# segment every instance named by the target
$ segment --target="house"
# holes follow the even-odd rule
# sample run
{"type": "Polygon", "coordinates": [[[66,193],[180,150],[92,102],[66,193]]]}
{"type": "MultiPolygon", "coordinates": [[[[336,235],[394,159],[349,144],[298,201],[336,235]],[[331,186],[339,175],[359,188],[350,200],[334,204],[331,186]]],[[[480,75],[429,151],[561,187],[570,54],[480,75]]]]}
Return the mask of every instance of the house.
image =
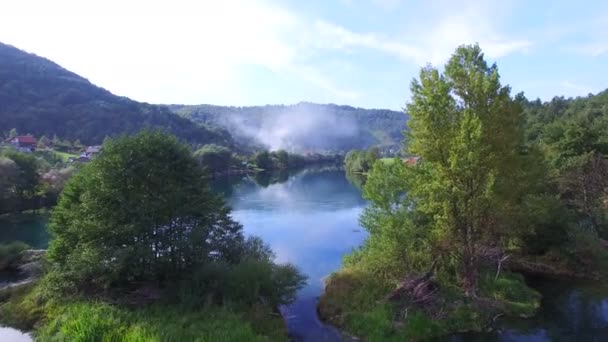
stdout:
{"type": "Polygon", "coordinates": [[[91,159],[100,153],[101,149],[101,146],[88,146],[86,150],[83,155],[83,156],[88,158],[91,159]]]}
{"type": "Polygon", "coordinates": [[[414,156],[406,158],[403,160],[404,164],[409,165],[415,165],[419,162],[420,158],[421,157],[414,156]]]}
{"type": "Polygon", "coordinates": [[[35,151],[35,150],[37,146],[37,140],[32,136],[16,136],[14,137],[9,139],[8,142],[16,149],[21,152],[26,152],[26,153],[35,151]]]}
{"type": "Polygon", "coordinates": [[[77,158],[75,157],[70,157],[68,160],[69,163],[76,163],[74,162],[83,163],[87,163],[91,161],[91,159],[83,155],[85,154],[83,153],[84,154],[77,158]]]}

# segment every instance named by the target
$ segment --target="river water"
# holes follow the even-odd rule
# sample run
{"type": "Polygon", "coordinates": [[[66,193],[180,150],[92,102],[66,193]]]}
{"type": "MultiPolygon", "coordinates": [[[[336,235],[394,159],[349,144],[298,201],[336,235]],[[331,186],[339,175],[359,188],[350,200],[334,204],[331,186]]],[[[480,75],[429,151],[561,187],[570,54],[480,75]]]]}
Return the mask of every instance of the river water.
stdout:
{"type": "MultiPolygon", "coordinates": [[[[317,299],[322,291],[324,278],[340,267],[342,256],[365,240],[367,234],[359,227],[358,217],[366,205],[358,189],[349,182],[342,171],[326,169],[322,170],[306,170],[290,175],[261,175],[256,178],[245,177],[217,182],[214,188],[224,194],[233,209],[233,217],[244,225],[245,234],[261,236],[275,251],[278,262],[290,262],[295,264],[309,277],[307,286],[299,292],[297,299],[294,303],[281,309],[292,337],[296,341],[341,341],[339,331],[319,321],[316,314],[317,299]]],[[[499,321],[498,328],[494,332],[456,335],[445,339],[449,341],[514,341],[518,342],[573,341],[608,341],[608,285],[592,282],[578,283],[548,280],[528,279],[529,283],[543,294],[542,308],[534,319],[499,321]]],[[[0,216],[0,243],[15,240],[22,240],[37,248],[45,248],[49,238],[44,227],[49,215],[39,214],[25,214],[11,217],[0,216]]],[[[12,329],[0,328],[0,341],[27,341],[28,337],[12,329]]]]}

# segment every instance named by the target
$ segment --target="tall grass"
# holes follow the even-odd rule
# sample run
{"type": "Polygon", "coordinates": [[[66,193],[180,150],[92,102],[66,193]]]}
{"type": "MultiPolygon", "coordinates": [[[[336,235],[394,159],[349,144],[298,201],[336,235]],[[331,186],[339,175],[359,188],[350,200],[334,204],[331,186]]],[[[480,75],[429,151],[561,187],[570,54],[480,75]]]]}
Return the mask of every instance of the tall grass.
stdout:
{"type": "Polygon", "coordinates": [[[36,334],[36,339],[43,341],[143,341],[250,341],[286,341],[284,330],[280,326],[282,322],[271,316],[268,311],[266,319],[276,323],[271,332],[260,329],[265,325],[258,325],[250,321],[250,317],[227,308],[209,307],[198,310],[183,310],[174,306],[155,306],[138,309],[130,309],[99,302],[77,302],[55,308],[49,313],[51,318],[36,334]],[[284,333],[277,335],[276,331],[284,333]]]}

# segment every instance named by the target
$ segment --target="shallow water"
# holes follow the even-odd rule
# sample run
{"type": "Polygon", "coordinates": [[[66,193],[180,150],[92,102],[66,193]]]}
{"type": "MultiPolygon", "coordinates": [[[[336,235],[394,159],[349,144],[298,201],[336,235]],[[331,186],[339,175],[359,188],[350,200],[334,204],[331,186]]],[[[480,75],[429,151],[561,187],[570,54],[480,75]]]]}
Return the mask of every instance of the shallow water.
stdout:
{"type": "Polygon", "coordinates": [[[46,230],[46,226],[49,216],[49,212],[44,212],[0,215],[0,243],[5,243],[13,241],[20,241],[24,242],[35,249],[46,249],[48,245],[49,235],[46,230]]]}
{"type": "Polygon", "coordinates": [[[5,342],[28,342],[33,341],[33,340],[29,334],[25,333],[22,332],[13,328],[7,327],[0,327],[0,341],[5,342]]]}
{"type": "Polygon", "coordinates": [[[581,282],[545,279],[536,279],[528,278],[528,284],[539,291],[543,296],[541,308],[537,315],[530,319],[514,319],[499,321],[496,331],[485,333],[472,333],[455,336],[450,340],[454,342],[461,341],[510,341],[537,342],[560,341],[595,342],[608,341],[608,284],[590,281],[581,282]]]}

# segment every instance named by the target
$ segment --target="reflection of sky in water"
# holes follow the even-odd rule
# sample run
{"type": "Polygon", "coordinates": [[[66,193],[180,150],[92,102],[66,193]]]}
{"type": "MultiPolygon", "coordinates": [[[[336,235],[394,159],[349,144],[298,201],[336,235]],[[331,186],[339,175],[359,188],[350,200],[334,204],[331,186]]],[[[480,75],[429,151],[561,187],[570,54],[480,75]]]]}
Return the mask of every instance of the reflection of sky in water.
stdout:
{"type": "Polygon", "coordinates": [[[311,341],[320,340],[333,340],[337,333],[332,328],[321,325],[316,316],[316,297],[322,292],[322,279],[340,268],[342,256],[360,244],[366,238],[366,232],[358,225],[358,218],[366,204],[357,189],[346,180],[343,172],[339,171],[309,172],[305,171],[290,178],[287,182],[271,185],[265,188],[258,186],[248,180],[235,186],[229,201],[233,209],[233,217],[243,225],[246,234],[260,236],[271,246],[277,257],[277,262],[289,262],[294,264],[309,277],[307,286],[299,293],[298,300],[287,308],[283,308],[291,332],[311,341]]]}
{"type": "Polygon", "coordinates": [[[31,342],[32,338],[28,334],[24,333],[12,328],[4,327],[0,327],[0,338],[2,341],[11,342],[31,342]]]}
{"type": "Polygon", "coordinates": [[[359,227],[358,218],[365,205],[358,190],[347,181],[342,171],[309,172],[305,171],[292,177],[286,182],[271,185],[265,188],[257,186],[250,182],[236,186],[229,201],[233,208],[233,217],[243,224],[246,234],[260,236],[271,246],[277,257],[277,262],[289,262],[296,265],[309,276],[309,284],[301,295],[318,295],[322,288],[321,279],[339,268],[342,256],[361,243],[366,236],[363,230],[359,227]]]}
{"type": "Polygon", "coordinates": [[[327,211],[321,209],[313,214],[309,212],[292,212],[288,210],[278,210],[273,212],[250,210],[239,210],[235,208],[233,215],[235,219],[243,224],[247,234],[260,236],[270,245],[277,256],[277,262],[288,262],[298,265],[309,277],[309,288],[314,291],[309,294],[316,295],[321,291],[321,279],[340,267],[342,255],[361,243],[365,236],[360,230],[357,220],[362,208],[351,208],[327,211]]]}

